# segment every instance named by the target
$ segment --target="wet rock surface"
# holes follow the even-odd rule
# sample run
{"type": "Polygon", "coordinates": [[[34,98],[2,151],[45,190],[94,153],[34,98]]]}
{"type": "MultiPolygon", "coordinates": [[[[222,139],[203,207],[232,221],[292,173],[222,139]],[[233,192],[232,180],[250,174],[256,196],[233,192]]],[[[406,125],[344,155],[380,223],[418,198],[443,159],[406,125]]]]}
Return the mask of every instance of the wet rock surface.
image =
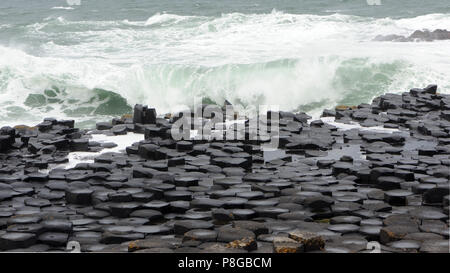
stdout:
{"type": "MultiPolygon", "coordinates": [[[[422,88],[416,88],[401,94],[386,94],[374,99],[372,103],[355,106],[338,106],[334,109],[324,110],[322,119],[313,121],[304,113],[279,112],[279,150],[267,151],[260,146],[271,139],[219,140],[221,138],[174,140],[169,132],[175,121],[192,117],[176,114],[167,119],[157,116],[155,109],[136,104],[134,114],[107,122],[99,122],[93,131],[74,128],[74,121],[45,120],[35,127],[20,126],[0,128],[0,251],[66,251],[67,242],[78,241],[83,252],[217,252],[221,253],[262,252],[292,253],[311,252],[368,252],[368,241],[380,243],[382,252],[449,252],[449,244],[450,114],[450,95],[438,94],[435,84],[422,88]],[[100,143],[92,140],[93,133],[121,137],[130,133],[142,134],[141,142],[130,143],[122,150],[109,151],[118,145],[112,142],[100,143]],[[88,161],[71,166],[66,165],[74,152],[86,152],[95,155],[88,161]]],[[[239,128],[231,126],[220,132],[235,130],[239,134],[239,128]]],[[[215,128],[223,128],[225,124],[214,124],[215,128]]]]}
{"type": "Polygon", "coordinates": [[[450,40],[450,31],[449,31],[445,29],[437,29],[433,31],[427,30],[418,30],[414,31],[411,35],[408,36],[396,35],[395,34],[383,36],[384,35],[379,35],[374,38],[375,41],[389,41],[402,42],[423,41],[446,40],[450,40]]]}

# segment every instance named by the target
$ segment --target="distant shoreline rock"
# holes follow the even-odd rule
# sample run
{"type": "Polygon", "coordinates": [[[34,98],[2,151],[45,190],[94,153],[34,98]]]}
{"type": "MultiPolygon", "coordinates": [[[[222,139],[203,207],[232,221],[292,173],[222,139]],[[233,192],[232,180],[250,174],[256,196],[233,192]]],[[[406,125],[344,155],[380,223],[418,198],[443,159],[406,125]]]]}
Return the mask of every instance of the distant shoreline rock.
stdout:
{"type": "Polygon", "coordinates": [[[445,29],[437,29],[433,31],[425,30],[417,30],[413,32],[410,36],[394,35],[396,34],[388,35],[379,35],[377,36],[372,40],[377,41],[383,41],[406,42],[415,42],[426,41],[445,40],[449,40],[450,38],[450,31],[449,31],[445,29]]]}

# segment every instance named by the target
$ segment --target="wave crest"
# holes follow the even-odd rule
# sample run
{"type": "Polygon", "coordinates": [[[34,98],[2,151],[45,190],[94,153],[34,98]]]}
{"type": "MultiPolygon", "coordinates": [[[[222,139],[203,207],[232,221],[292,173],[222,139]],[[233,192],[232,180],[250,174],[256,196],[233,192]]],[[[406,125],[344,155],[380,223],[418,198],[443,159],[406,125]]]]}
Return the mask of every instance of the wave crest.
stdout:
{"type": "Polygon", "coordinates": [[[217,17],[187,16],[158,13],[143,21],[72,21],[63,17],[50,17],[43,21],[25,26],[3,26],[9,31],[17,30],[35,43],[36,51],[21,45],[0,48],[0,122],[41,119],[46,116],[77,116],[77,120],[96,120],[100,117],[120,114],[136,103],[145,103],[156,107],[159,113],[174,111],[189,102],[193,97],[204,96],[220,105],[224,99],[248,107],[258,104],[278,104],[281,109],[315,111],[338,104],[356,104],[370,101],[373,97],[386,92],[403,92],[412,87],[437,83],[443,93],[450,92],[450,65],[447,60],[450,45],[448,41],[394,44],[390,42],[382,43],[371,41],[375,35],[396,33],[403,35],[420,28],[450,23],[450,14],[437,14],[405,19],[378,19],[338,14],[325,16],[287,13],[275,11],[267,14],[253,14],[231,13],[217,17]],[[105,102],[98,96],[99,89],[109,92],[107,96],[117,104],[99,107],[105,102]],[[55,87],[66,92],[54,98],[46,96],[45,92],[55,87]],[[82,112],[83,104],[90,108],[82,112]]]}

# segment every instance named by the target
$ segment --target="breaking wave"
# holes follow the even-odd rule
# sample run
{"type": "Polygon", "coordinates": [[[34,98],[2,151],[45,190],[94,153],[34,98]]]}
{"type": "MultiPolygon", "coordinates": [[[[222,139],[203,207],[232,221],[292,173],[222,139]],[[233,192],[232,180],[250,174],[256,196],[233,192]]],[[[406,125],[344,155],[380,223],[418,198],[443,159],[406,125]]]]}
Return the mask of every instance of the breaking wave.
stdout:
{"type": "Polygon", "coordinates": [[[41,22],[23,26],[11,25],[0,26],[10,31],[22,31],[32,43],[19,42],[0,47],[0,124],[35,123],[48,116],[75,118],[86,124],[130,112],[134,103],[145,103],[156,107],[159,113],[171,112],[190,104],[194,97],[203,97],[220,105],[225,100],[247,107],[263,104],[279,105],[283,110],[302,110],[312,113],[339,104],[356,104],[370,101],[374,97],[387,92],[403,92],[413,87],[437,83],[444,94],[450,92],[450,64],[448,60],[450,41],[439,41],[428,43],[400,43],[371,41],[375,36],[389,34],[408,35],[418,29],[437,29],[450,25],[450,14],[431,14],[407,19],[373,18],[336,14],[326,16],[290,14],[274,11],[268,14],[251,14],[229,13],[218,17],[192,16],[158,13],[143,21],[70,21],[61,16],[47,18],[41,22]]]}

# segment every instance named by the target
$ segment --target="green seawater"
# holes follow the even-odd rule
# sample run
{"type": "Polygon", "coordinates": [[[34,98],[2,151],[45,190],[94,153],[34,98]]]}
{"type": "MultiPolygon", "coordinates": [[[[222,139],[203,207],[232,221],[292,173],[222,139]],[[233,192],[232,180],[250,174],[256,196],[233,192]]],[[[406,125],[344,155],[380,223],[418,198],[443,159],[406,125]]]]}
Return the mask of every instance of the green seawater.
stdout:
{"type": "Polygon", "coordinates": [[[416,42],[379,42],[372,40],[378,35],[409,35],[416,30],[450,29],[450,2],[446,0],[429,1],[407,0],[249,0],[245,1],[169,0],[164,1],[142,0],[80,0],[80,5],[71,5],[65,0],[6,0],[0,2],[0,125],[35,124],[48,117],[76,119],[78,127],[92,127],[95,123],[130,113],[135,103],[147,104],[156,108],[159,114],[173,112],[200,101],[222,105],[225,100],[246,108],[262,105],[276,105],[282,110],[307,112],[316,115],[323,110],[340,104],[353,105],[368,103],[375,97],[388,92],[400,93],[436,82],[441,93],[450,93],[450,41],[416,42]]]}

